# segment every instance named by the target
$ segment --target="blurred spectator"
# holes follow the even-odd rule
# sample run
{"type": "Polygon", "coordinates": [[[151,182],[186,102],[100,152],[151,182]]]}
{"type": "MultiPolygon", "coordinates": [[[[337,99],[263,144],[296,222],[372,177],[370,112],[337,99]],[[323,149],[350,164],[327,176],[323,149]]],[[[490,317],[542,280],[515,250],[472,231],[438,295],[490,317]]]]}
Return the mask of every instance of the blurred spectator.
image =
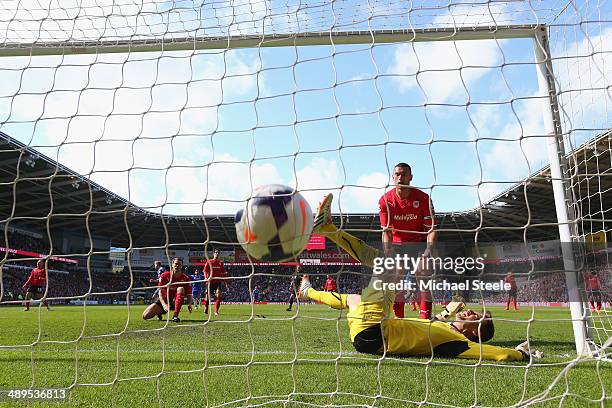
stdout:
{"type": "Polygon", "coordinates": [[[47,237],[37,238],[33,236],[15,231],[7,233],[8,240],[4,240],[4,234],[0,234],[0,246],[15,249],[23,250],[40,253],[50,253],[50,248],[47,237]]]}
{"type": "MultiPolygon", "coordinates": [[[[126,301],[129,294],[131,300],[141,297],[149,300],[156,288],[157,272],[151,269],[143,271],[128,268],[123,273],[99,272],[89,271],[85,268],[76,268],[61,264],[54,265],[49,263],[49,288],[47,296],[65,298],[67,302],[78,297],[105,302],[126,301]]],[[[488,265],[485,274],[486,280],[499,281],[512,268],[518,288],[518,302],[567,302],[565,278],[562,263],[558,260],[536,262],[512,263],[497,265],[488,265]]],[[[229,284],[224,298],[229,302],[250,302],[250,300],[285,303],[288,299],[288,288],[296,267],[279,265],[269,266],[227,265],[229,284]],[[252,297],[249,288],[253,290],[252,297]]],[[[323,288],[328,275],[336,277],[337,290],[342,293],[359,293],[370,277],[368,270],[363,270],[358,266],[322,265],[301,265],[299,274],[309,274],[314,288],[323,288]]],[[[2,281],[4,289],[2,301],[18,300],[22,293],[20,286],[27,277],[36,261],[20,262],[14,258],[2,266],[2,281]]],[[[600,289],[604,302],[612,302],[612,285],[611,270],[607,260],[599,261],[598,265],[589,269],[598,273],[600,289]]],[[[505,303],[508,294],[501,292],[470,293],[474,300],[483,299],[487,302],[505,303]]],[[[448,300],[450,293],[434,292],[434,299],[438,301],[448,300]]],[[[198,267],[189,265],[188,272],[192,273],[198,267]]]]}

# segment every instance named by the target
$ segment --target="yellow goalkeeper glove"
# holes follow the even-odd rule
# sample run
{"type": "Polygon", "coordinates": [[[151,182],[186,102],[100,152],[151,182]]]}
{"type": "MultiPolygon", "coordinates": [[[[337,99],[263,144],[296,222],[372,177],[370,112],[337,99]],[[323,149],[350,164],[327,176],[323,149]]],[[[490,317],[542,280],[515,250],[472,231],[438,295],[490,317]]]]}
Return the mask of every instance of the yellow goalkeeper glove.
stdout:
{"type": "Polygon", "coordinates": [[[529,346],[528,341],[525,341],[517,346],[515,349],[523,354],[523,359],[527,361],[531,359],[531,358],[536,359],[543,358],[545,354],[541,351],[535,349],[531,349],[529,346]]]}
{"type": "Polygon", "coordinates": [[[440,312],[440,316],[445,320],[449,318],[454,316],[465,308],[465,303],[462,301],[458,301],[454,300],[447,304],[444,309],[440,312]]]}

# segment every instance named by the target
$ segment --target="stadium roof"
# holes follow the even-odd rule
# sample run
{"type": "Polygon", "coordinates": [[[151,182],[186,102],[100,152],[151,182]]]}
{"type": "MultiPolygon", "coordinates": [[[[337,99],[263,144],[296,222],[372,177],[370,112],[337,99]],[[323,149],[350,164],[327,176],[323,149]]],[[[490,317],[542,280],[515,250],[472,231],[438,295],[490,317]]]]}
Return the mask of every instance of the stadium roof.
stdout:
{"type": "MultiPolygon", "coordinates": [[[[48,227],[53,235],[64,229],[85,236],[110,238],[113,246],[124,247],[162,247],[167,245],[197,247],[208,240],[211,244],[236,242],[233,215],[182,216],[162,215],[145,210],[5,134],[0,131],[0,215],[2,224],[37,231],[45,235],[48,227]]],[[[491,242],[512,241],[554,239],[558,237],[550,172],[547,167],[535,173],[524,182],[516,184],[477,209],[467,211],[437,214],[442,240],[491,242]]],[[[579,192],[576,207],[582,216],[582,221],[599,222],[595,227],[578,225],[586,231],[612,229],[612,184],[611,155],[612,131],[609,130],[579,147],[566,157],[573,163],[575,190],[579,192]]],[[[380,236],[378,214],[356,214],[334,215],[334,222],[365,240],[378,241],[380,236]]]]}

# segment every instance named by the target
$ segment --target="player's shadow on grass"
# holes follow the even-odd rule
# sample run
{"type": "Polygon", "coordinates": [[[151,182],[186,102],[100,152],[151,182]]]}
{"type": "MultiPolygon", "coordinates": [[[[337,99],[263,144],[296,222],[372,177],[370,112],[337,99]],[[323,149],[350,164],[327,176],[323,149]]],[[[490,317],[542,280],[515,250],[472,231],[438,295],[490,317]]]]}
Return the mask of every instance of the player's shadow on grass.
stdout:
{"type": "MultiPolygon", "coordinates": [[[[530,345],[535,348],[539,348],[544,346],[549,347],[562,346],[570,348],[574,348],[574,343],[571,341],[545,340],[531,338],[530,341],[530,345]]],[[[521,341],[515,341],[517,340],[509,341],[497,341],[493,340],[490,342],[484,344],[489,344],[502,347],[509,348],[513,348],[517,346],[521,341]]]]}
{"type": "MultiPolygon", "coordinates": [[[[182,322],[176,323],[170,321],[170,324],[172,324],[176,326],[180,326],[181,324],[200,323],[213,322],[217,321],[221,321],[220,319],[216,319],[212,318],[214,319],[184,319],[180,321],[182,322]]],[[[162,319],[161,323],[165,323],[167,321],[163,320],[162,319]]]]}

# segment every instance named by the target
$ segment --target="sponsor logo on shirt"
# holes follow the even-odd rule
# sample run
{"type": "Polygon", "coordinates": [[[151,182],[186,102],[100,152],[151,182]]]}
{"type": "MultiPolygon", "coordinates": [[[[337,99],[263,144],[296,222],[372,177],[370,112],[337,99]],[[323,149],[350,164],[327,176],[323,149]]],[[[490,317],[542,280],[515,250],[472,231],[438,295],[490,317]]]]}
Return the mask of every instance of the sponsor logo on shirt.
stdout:
{"type": "Polygon", "coordinates": [[[397,221],[409,221],[418,219],[418,216],[414,214],[403,214],[399,215],[394,215],[394,220],[397,221]]]}

